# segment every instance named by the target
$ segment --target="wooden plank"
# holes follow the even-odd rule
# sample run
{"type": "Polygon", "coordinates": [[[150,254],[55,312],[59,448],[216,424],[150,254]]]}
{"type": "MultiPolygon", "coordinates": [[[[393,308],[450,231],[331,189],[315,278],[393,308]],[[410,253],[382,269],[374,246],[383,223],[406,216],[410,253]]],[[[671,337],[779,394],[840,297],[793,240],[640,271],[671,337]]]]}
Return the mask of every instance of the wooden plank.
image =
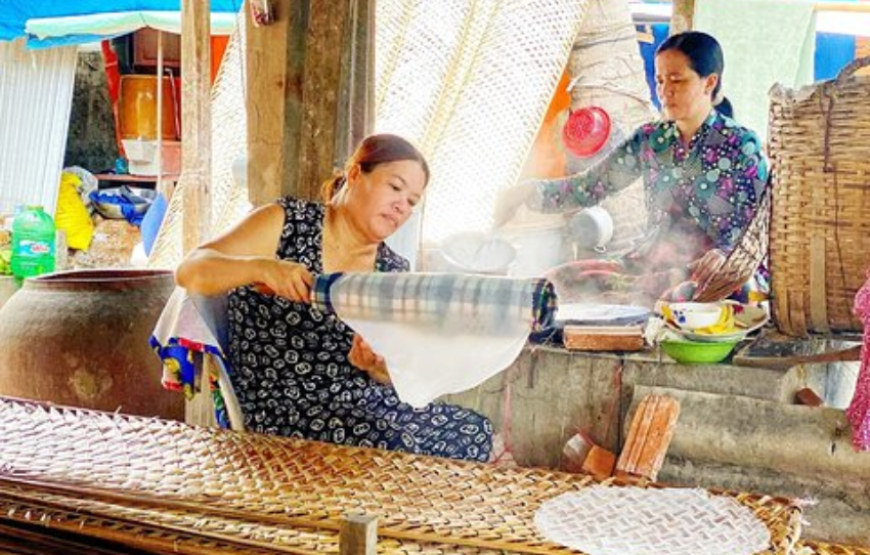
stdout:
{"type": "Polygon", "coordinates": [[[649,431],[643,440],[642,449],[635,462],[633,474],[644,477],[655,482],[658,473],[662,466],[668,449],[673,436],[676,424],[680,411],[680,404],[676,399],[666,396],[660,396],[656,404],[652,421],[649,431]]]}
{"type": "Polygon", "coordinates": [[[810,238],[809,278],[810,282],[810,319],[815,332],[830,333],[829,320],[827,310],[827,301],[828,297],[827,288],[826,262],[827,258],[826,251],[826,238],[821,235],[815,235],[810,238]]]}
{"type": "Polygon", "coordinates": [[[615,475],[619,477],[642,477],[654,481],[664,461],[664,458],[672,438],[680,410],[679,402],[668,396],[651,394],[644,397],[639,404],[631,423],[630,430],[621,454],[617,462],[615,475]]]}
{"type": "Polygon", "coordinates": [[[377,517],[363,514],[345,516],[342,520],[339,535],[339,545],[340,555],[376,555],[377,549],[377,517]]]}
{"type": "Polygon", "coordinates": [[[632,421],[631,428],[633,435],[630,431],[616,466],[617,474],[636,474],[635,467],[643,449],[643,443],[650,430],[655,412],[660,396],[656,395],[647,395],[640,403],[632,421]],[[635,421],[639,422],[635,428],[635,421]]]}
{"type": "Polygon", "coordinates": [[[639,403],[631,420],[625,442],[623,446],[616,464],[616,476],[622,476],[629,474],[633,471],[630,462],[632,450],[636,449],[636,443],[639,437],[639,429],[642,418],[639,416],[645,411],[647,400],[646,398],[639,403]]]}
{"type": "Polygon", "coordinates": [[[197,0],[182,0],[182,122],[182,170],[179,184],[183,192],[183,252],[189,252],[209,236],[211,205],[209,186],[211,179],[211,121],[210,98],[210,3],[197,0]]]}
{"type": "Polygon", "coordinates": [[[303,106],[303,82],[306,45],[306,29],[310,7],[309,0],[272,0],[274,22],[269,25],[256,27],[249,9],[245,9],[246,41],[246,85],[248,140],[248,161],[247,176],[249,199],[255,206],[263,205],[285,195],[298,195],[298,174],[296,170],[299,155],[303,106]]]}
{"type": "Polygon", "coordinates": [[[870,3],[831,2],[824,2],[814,4],[814,11],[819,12],[861,13],[870,13],[870,3]]]}

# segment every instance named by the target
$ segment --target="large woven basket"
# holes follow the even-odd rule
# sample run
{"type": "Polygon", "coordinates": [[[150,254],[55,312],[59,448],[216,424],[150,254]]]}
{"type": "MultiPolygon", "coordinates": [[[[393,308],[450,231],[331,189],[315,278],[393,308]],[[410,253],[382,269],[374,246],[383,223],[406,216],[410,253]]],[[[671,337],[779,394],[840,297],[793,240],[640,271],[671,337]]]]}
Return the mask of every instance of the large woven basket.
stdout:
{"type": "Polygon", "coordinates": [[[854,76],[857,70],[870,64],[870,58],[862,58],[848,65],[835,80],[795,92],[776,85],[771,91],[769,149],[773,170],[773,194],[770,252],[774,319],[781,331],[789,335],[804,336],[810,333],[839,333],[861,331],[861,323],[852,313],[854,296],[863,283],[870,258],[870,108],[870,78],[854,76]]]}

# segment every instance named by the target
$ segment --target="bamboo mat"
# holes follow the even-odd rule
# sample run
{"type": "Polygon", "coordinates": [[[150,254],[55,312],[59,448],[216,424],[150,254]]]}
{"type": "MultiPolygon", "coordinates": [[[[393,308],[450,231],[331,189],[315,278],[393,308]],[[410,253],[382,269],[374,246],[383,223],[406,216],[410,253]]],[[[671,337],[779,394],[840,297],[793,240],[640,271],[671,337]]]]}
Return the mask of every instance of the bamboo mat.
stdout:
{"type": "MultiPolygon", "coordinates": [[[[337,552],[337,536],[343,514],[363,512],[379,516],[380,553],[577,553],[541,538],[534,525],[534,513],[544,500],[597,483],[589,477],[535,469],[505,469],[488,465],[190,426],[181,423],[69,408],[52,407],[34,402],[0,399],[0,524],[25,525],[39,515],[39,523],[105,537],[116,533],[142,539],[142,546],[182,553],[292,553],[337,552]]],[[[772,544],[763,554],[791,554],[799,533],[800,509],[786,499],[740,493],[711,492],[729,497],[750,508],[771,532],[772,544]]],[[[621,485],[611,480],[604,485],[621,485]]]]}
{"type": "Polygon", "coordinates": [[[796,545],[795,555],[870,555],[870,547],[860,547],[848,546],[812,541],[799,541],[796,545]]]}
{"type": "MultiPolygon", "coordinates": [[[[110,539],[129,545],[145,544],[141,539],[146,538],[149,549],[160,549],[180,555],[233,555],[242,553],[255,555],[281,553],[299,554],[338,553],[339,536],[336,531],[285,527],[260,523],[256,521],[210,515],[206,512],[171,509],[152,509],[140,507],[134,502],[108,502],[43,492],[27,487],[0,485],[0,518],[11,524],[47,526],[55,530],[78,533],[90,538],[110,539]]],[[[498,555],[505,551],[398,540],[385,538],[378,542],[378,553],[384,555],[447,555],[498,555]]]]}

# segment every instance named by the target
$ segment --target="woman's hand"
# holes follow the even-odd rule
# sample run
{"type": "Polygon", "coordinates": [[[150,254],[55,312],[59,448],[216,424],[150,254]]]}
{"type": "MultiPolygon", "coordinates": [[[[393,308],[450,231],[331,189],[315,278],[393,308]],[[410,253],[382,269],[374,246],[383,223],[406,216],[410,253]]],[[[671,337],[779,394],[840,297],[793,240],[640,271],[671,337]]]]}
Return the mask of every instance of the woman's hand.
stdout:
{"type": "Polygon", "coordinates": [[[525,181],[501,191],[496,200],[496,204],[493,219],[493,223],[495,228],[501,227],[512,219],[521,205],[525,204],[535,191],[535,182],[531,181],[525,181]]]}
{"type": "Polygon", "coordinates": [[[368,373],[371,378],[378,383],[386,385],[391,383],[390,377],[384,359],[373,351],[368,343],[360,336],[354,333],[352,346],[348,356],[349,362],[362,371],[368,373]]]}
{"type": "Polygon", "coordinates": [[[265,262],[257,288],[261,293],[274,294],[284,297],[296,302],[310,303],[310,293],[313,282],[313,276],[302,264],[285,260],[269,260],[265,262]]]}
{"type": "Polygon", "coordinates": [[[698,284],[698,290],[703,289],[713,276],[718,272],[725,262],[726,258],[725,254],[719,249],[714,249],[707,252],[700,258],[692,262],[688,265],[688,269],[692,272],[692,280],[698,284]]]}

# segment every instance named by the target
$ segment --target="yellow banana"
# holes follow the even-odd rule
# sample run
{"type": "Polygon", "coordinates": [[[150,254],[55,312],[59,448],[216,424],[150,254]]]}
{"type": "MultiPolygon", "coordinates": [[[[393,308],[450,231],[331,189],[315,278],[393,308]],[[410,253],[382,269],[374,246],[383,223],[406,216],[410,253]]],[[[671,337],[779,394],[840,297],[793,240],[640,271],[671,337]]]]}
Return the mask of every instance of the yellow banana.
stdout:
{"type": "Polygon", "coordinates": [[[721,306],[719,320],[714,325],[696,330],[696,333],[708,335],[719,335],[731,333],[736,331],[733,306],[730,304],[726,303],[721,306]]]}

